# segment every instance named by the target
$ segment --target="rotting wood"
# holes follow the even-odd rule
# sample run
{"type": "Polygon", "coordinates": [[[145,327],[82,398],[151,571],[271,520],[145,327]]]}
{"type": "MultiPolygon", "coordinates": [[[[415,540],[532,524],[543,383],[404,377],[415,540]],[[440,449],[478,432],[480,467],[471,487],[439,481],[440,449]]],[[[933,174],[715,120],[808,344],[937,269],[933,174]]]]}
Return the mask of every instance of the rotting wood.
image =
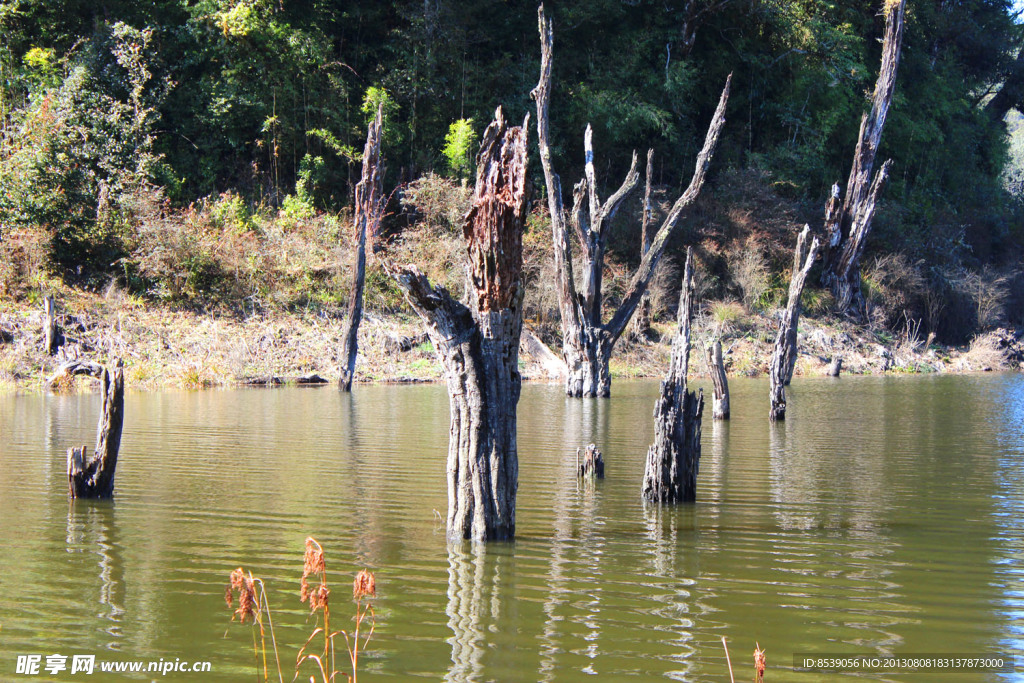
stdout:
{"type": "Polygon", "coordinates": [[[375,234],[383,212],[382,189],[382,176],[380,154],[382,131],[382,103],[378,108],[374,121],[370,124],[364,149],[361,180],[355,188],[354,221],[357,243],[352,289],[349,302],[348,312],[342,337],[341,359],[343,364],[340,371],[339,386],[343,391],[351,391],[358,351],[358,331],[362,316],[366,261],[366,242],[367,232],[375,234]]]}
{"type": "Polygon", "coordinates": [[[592,478],[603,479],[605,476],[605,467],[602,453],[594,443],[590,443],[583,451],[581,456],[581,449],[577,447],[577,476],[581,478],[592,478]]]}
{"type": "Polygon", "coordinates": [[[639,178],[636,155],[622,185],[603,204],[598,195],[591,130],[588,126],[584,136],[585,156],[585,177],[575,186],[573,208],[567,215],[563,204],[561,182],[553,167],[550,148],[549,110],[552,86],[553,28],[541,5],[538,12],[542,56],[539,82],[531,94],[537,105],[539,147],[549,202],[555,255],[556,281],[563,340],[563,354],[569,373],[566,382],[566,394],[573,397],[606,397],[610,395],[609,363],[612,349],[626,328],[647,289],[682,213],[695,201],[701,189],[724,123],[732,76],[727,79],[688,187],[675,202],[660,226],[611,319],[606,323],[601,322],[602,302],[601,276],[608,233],[607,226],[624,199],[636,186],[639,178]],[[572,271],[571,240],[567,223],[572,226],[582,247],[584,286],[578,292],[572,271]]]}
{"type": "Polygon", "coordinates": [[[881,67],[872,99],[870,111],[863,116],[858,140],[844,198],[840,200],[839,184],[834,185],[826,208],[825,231],[827,238],[821,282],[835,296],[837,311],[860,315],[864,304],[861,289],[860,259],[870,232],[879,195],[889,173],[891,161],[886,161],[872,179],[872,174],[885,123],[892,103],[904,29],[906,0],[885,0],[886,29],[883,42],[881,67]]]}
{"type": "Polygon", "coordinates": [[[828,371],[828,375],[832,377],[837,377],[840,375],[842,366],[843,358],[842,356],[837,354],[832,359],[829,366],[828,371]]]}
{"type": "Polygon", "coordinates": [[[447,535],[450,542],[466,539],[477,541],[513,539],[515,532],[515,504],[518,482],[516,411],[521,388],[518,357],[522,320],[522,237],[527,205],[527,116],[521,127],[508,127],[500,108],[485,132],[477,158],[476,182],[471,207],[463,226],[469,254],[469,306],[455,300],[443,286],[432,286],[425,275],[412,265],[401,267],[394,274],[410,305],[422,319],[444,370],[449,394],[451,423],[447,467],[448,498],[447,535]]]}
{"type": "Polygon", "coordinates": [[[124,397],[123,364],[120,359],[114,359],[113,371],[104,367],[100,375],[102,408],[98,426],[96,446],[91,457],[86,460],[86,447],[70,448],[67,454],[67,467],[70,498],[109,498],[113,496],[114,480],[122,433],[124,413],[124,397]]]}
{"type": "Polygon", "coordinates": [[[712,420],[728,420],[730,416],[730,404],[728,382],[723,359],[721,339],[716,337],[713,342],[710,351],[705,347],[705,359],[713,385],[712,420]]]}
{"type": "Polygon", "coordinates": [[[798,353],[797,341],[799,317],[801,310],[801,298],[808,274],[818,255],[820,244],[818,238],[814,237],[808,246],[810,227],[805,225],[798,237],[794,255],[794,261],[786,308],[780,321],[769,369],[770,391],[770,417],[772,421],[784,420],[786,411],[785,386],[789,384],[793,374],[798,353]]]}
{"type": "Polygon", "coordinates": [[[79,358],[75,358],[64,363],[47,379],[47,383],[51,388],[63,378],[82,375],[86,375],[99,379],[102,375],[104,369],[101,364],[79,358]]]}
{"type": "Polygon", "coordinates": [[[669,373],[661,385],[661,392],[655,406],[655,440],[648,450],[642,489],[642,498],[651,503],[693,502],[696,498],[696,482],[701,451],[701,425],[703,406],[703,391],[689,392],[687,385],[693,303],[692,249],[688,248],[678,314],[678,327],[673,343],[669,373]]]}

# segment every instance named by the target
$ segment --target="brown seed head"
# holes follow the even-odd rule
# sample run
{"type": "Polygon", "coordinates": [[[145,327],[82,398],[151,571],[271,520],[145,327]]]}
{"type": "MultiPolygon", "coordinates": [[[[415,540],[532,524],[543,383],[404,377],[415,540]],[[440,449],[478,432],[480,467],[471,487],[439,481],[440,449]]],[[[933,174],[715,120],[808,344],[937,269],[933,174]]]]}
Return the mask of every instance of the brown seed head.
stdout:
{"type": "Polygon", "coordinates": [[[243,624],[249,616],[254,618],[258,610],[258,602],[256,598],[255,582],[251,574],[246,574],[241,567],[231,572],[230,582],[225,591],[225,600],[229,607],[233,606],[233,591],[238,591],[239,606],[234,612],[243,624]]]}
{"type": "Polygon", "coordinates": [[[328,607],[330,591],[325,584],[322,583],[309,593],[309,604],[312,612],[328,607]]]}
{"type": "Polygon", "coordinates": [[[358,572],[353,583],[353,599],[358,601],[365,597],[376,598],[375,581],[375,577],[369,570],[363,569],[358,572]]]}
{"type": "Polygon", "coordinates": [[[766,655],[765,650],[760,649],[759,644],[757,643],[753,654],[754,658],[756,676],[755,681],[759,683],[764,680],[763,679],[766,667],[766,655]]]}

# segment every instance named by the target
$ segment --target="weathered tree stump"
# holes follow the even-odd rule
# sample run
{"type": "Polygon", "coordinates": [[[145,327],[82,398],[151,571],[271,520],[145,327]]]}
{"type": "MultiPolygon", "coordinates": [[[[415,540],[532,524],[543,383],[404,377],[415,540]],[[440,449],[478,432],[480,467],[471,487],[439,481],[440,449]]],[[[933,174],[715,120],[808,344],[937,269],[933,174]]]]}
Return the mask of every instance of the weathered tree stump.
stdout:
{"type": "Polygon", "coordinates": [[[730,404],[728,382],[723,360],[721,340],[717,337],[713,343],[710,352],[705,348],[706,360],[713,385],[713,405],[712,416],[713,420],[728,420],[730,416],[730,404]]]}
{"type": "Polygon", "coordinates": [[[808,248],[807,241],[810,231],[810,227],[805,225],[798,238],[795,250],[794,263],[789,290],[787,306],[781,318],[769,370],[770,388],[770,420],[775,421],[785,419],[786,406],[785,389],[793,374],[798,354],[797,337],[799,317],[801,310],[801,298],[808,274],[818,254],[820,244],[817,237],[813,238],[808,248]]]}
{"type": "Polygon", "coordinates": [[[355,188],[354,221],[357,241],[356,258],[354,266],[353,283],[343,337],[341,357],[343,363],[340,374],[339,385],[343,391],[351,391],[358,351],[358,330],[362,316],[363,296],[365,280],[366,254],[365,248],[367,232],[375,233],[383,211],[380,151],[382,128],[382,105],[380,105],[374,121],[370,124],[364,150],[361,180],[355,188]]]}
{"type": "Polygon", "coordinates": [[[602,454],[595,444],[590,443],[582,453],[581,458],[581,449],[577,448],[577,476],[581,478],[592,478],[603,479],[605,475],[604,468],[604,462],[602,454]]]}
{"type": "Polygon", "coordinates": [[[673,342],[671,363],[668,375],[661,383],[661,394],[655,405],[655,440],[648,450],[642,489],[643,499],[653,503],[690,502],[696,500],[696,480],[699,468],[703,391],[688,392],[687,383],[693,301],[692,250],[688,248],[678,315],[678,330],[673,342]]]}
{"type": "Polygon", "coordinates": [[[44,299],[44,347],[47,355],[55,355],[57,352],[62,340],[61,335],[56,319],[56,311],[55,302],[52,295],[47,295],[44,299]]]}
{"type": "Polygon", "coordinates": [[[832,377],[838,377],[840,374],[843,360],[842,356],[837,354],[832,359],[828,369],[828,375],[832,377]]]}
{"type": "Polygon", "coordinates": [[[463,225],[469,253],[470,306],[458,302],[441,286],[434,287],[414,265],[403,266],[395,275],[409,303],[422,319],[443,367],[449,392],[451,425],[447,467],[448,493],[447,535],[450,542],[468,538],[477,541],[511,539],[515,533],[515,505],[518,477],[516,412],[521,386],[518,357],[522,318],[522,236],[527,204],[527,117],[521,127],[507,127],[500,108],[484,134],[477,160],[477,174],[472,206],[463,225]]]}
{"type": "Polygon", "coordinates": [[[617,308],[608,323],[602,323],[604,258],[611,219],[639,180],[636,154],[620,188],[603,202],[599,198],[592,141],[592,130],[589,125],[584,133],[585,177],[574,188],[572,210],[567,214],[563,205],[561,183],[553,168],[549,140],[549,115],[553,45],[553,30],[541,4],[539,15],[542,56],[539,83],[531,94],[537,105],[539,146],[548,196],[554,243],[557,294],[561,319],[564,358],[567,366],[566,393],[572,397],[606,397],[610,395],[609,363],[612,349],[625,330],[648,287],[681,214],[698,198],[724,122],[731,82],[729,75],[710,124],[689,185],[677,199],[654,236],[617,308]],[[573,273],[570,235],[567,223],[571,226],[583,248],[582,290],[577,290],[573,273]]]}
{"type": "Polygon", "coordinates": [[[109,498],[113,496],[114,479],[123,426],[124,400],[123,365],[120,359],[116,359],[112,371],[104,367],[100,376],[102,401],[102,411],[98,426],[96,446],[91,457],[86,460],[86,447],[70,448],[67,455],[67,462],[70,498],[109,498]]]}
{"type": "Polygon", "coordinates": [[[861,289],[860,260],[870,231],[879,194],[888,176],[891,161],[886,161],[872,180],[872,173],[883,130],[892,102],[903,34],[906,0],[885,0],[886,31],[883,42],[881,67],[874,91],[870,112],[864,114],[844,200],[840,203],[840,191],[837,183],[826,208],[825,229],[828,240],[825,251],[821,283],[834,294],[838,311],[843,312],[859,312],[864,308],[861,289]]]}

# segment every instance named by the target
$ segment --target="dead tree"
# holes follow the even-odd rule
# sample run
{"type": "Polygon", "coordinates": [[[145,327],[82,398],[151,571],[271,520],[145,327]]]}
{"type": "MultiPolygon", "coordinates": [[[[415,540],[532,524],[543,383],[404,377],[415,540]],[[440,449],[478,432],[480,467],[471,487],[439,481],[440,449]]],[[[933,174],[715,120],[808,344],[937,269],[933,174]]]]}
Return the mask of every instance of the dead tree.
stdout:
{"type": "Polygon", "coordinates": [[[891,160],[885,162],[872,179],[872,173],[883,130],[893,97],[903,35],[906,0],[885,0],[886,29],[883,43],[881,68],[875,88],[870,111],[863,116],[845,197],[841,202],[838,183],[832,187],[832,195],[826,208],[825,231],[828,241],[825,251],[821,284],[831,290],[840,312],[859,312],[864,308],[861,288],[860,260],[870,231],[879,194],[888,176],[891,160]]]}
{"type": "Polygon", "coordinates": [[[346,392],[351,390],[358,350],[358,329],[361,323],[366,262],[366,236],[368,231],[374,235],[383,210],[380,151],[382,128],[382,104],[374,120],[370,125],[364,150],[361,180],[355,187],[354,221],[357,243],[353,280],[341,352],[342,365],[339,382],[340,388],[346,392]]]}
{"type": "MultiPolygon", "coordinates": [[[[648,150],[645,180],[645,187],[642,211],[641,230],[641,258],[650,250],[652,236],[649,227],[652,210],[650,195],[651,189],[653,150],[648,150]]],[[[650,299],[648,291],[644,293],[633,319],[632,332],[633,337],[639,339],[645,338],[650,330],[650,299]]]]}
{"type": "Polygon", "coordinates": [[[92,456],[86,461],[86,446],[69,448],[67,455],[67,466],[70,498],[109,498],[113,496],[114,479],[123,426],[124,401],[123,365],[120,359],[115,359],[112,372],[104,367],[99,378],[101,382],[102,410],[98,425],[96,445],[92,456]]]}
{"type": "Polygon", "coordinates": [[[553,36],[552,24],[545,18],[543,4],[539,10],[542,59],[539,83],[531,94],[537,105],[540,156],[544,172],[552,225],[559,307],[561,319],[564,358],[568,369],[566,392],[570,397],[606,397],[610,395],[609,359],[613,348],[625,329],[647,289],[681,213],[697,199],[724,123],[732,75],[727,80],[698,159],[694,174],[686,191],[677,199],[652,240],[617,309],[607,323],[602,323],[602,273],[608,225],[622,202],[638,183],[637,158],[634,153],[630,170],[620,188],[602,203],[599,197],[596,179],[591,128],[587,127],[584,137],[585,157],[585,178],[574,187],[574,205],[568,216],[564,210],[560,179],[553,169],[549,144],[549,121],[553,36]],[[572,271],[571,239],[566,223],[572,225],[583,250],[584,287],[577,292],[572,271]]]}
{"type": "Polygon", "coordinates": [[[712,416],[713,420],[728,420],[730,416],[730,404],[728,382],[723,360],[721,340],[717,335],[709,349],[705,348],[705,359],[713,385],[713,405],[712,416]]]}
{"type": "Polygon", "coordinates": [[[52,355],[56,354],[61,341],[59,328],[56,319],[56,312],[55,303],[52,295],[47,295],[44,299],[44,344],[46,355],[52,355]]]}
{"type": "Polygon", "coordinates": [[[522,321],[522,236],[527,204],[527,116],[522,127],[507,127],[500,107],[483,137],[477,160],[477,177],[471,206],[462,229],[468,245],[469,305],[458,302],[441,286],[434,287],[414,265],[403,266],[395,275],[409,303],[421,317],[445,371],[450,403],[450,437],[447,466],[448,492],[447,534],[450,541],[469,539],[476,541],[510,539],[515,535],[515,505],[518,475],[516,412],[521,386],[518,353],[522,321]]]}
{"type": "Polygon", "coordinates": [[[801,298],[808,274],[818,254],[820,243],[817,237],[813,238],[808,248],[807,242],[810,232],[809,226],[805,226],[798,237],[795,249],[794,262],[788,296],[788,301],[780,322],[769,371],[770,385],[770,417],[771,421],[784,420],[786,409],[785,386],[789,384],[793,374],[798,353],[797,343],[798,323],[801,310],[801,298]]]}
{"type": "Polygon", "coordinates": [[[689,392],[687,386],[693,304],[692,251],[688,248],[678,313],[678,329],[673,341],[671,361],[667,377],[661,384],[661,392],[655,406],[655,441],[648,451],[642,490],[643,499],[656,503],[693,502],[696,497],[696,479],[699,466],[703,391],[689,392]]]}

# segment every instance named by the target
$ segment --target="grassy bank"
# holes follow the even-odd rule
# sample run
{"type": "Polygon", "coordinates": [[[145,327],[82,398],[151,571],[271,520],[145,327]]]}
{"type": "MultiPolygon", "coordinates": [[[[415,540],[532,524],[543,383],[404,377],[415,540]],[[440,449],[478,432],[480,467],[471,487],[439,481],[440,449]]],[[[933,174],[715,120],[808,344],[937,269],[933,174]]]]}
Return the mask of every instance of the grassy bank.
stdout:
{"type": "MultiPolygon", "coordinates": [[[[336,381],[343,317],[313,310],[244,316],[199,312],[152,305],[114,289],[102,295],[68,289],[58,295],[58,320],[66,339],[66,348],[102,363],[117,355],[124,360],[127,385],[135,389],[222,387],[266,382],[283,383],[314,375],[336,381]]],[[[961,347],[927,345],[925,340],[870,331],[849,323],[821,317],[802,319],[798,375],[824,375],[833,355],[842,354],[844,371],[855,374],[961,372],[1019,369],[1022,348],[1009,332],[998,331],[977,337],[972,344],[961,347]]],[[[442,379],[440,367],[417,319],[409,314],[369,314],[361,327],[357,382],[437,381],[442,379]]],[[[47,356],[43,349],[42,308],[38,302],[4,300],[0,306],[0,390],[35,391],[48,389],[47,379],[61,366],[65,356],[47,356]]],[[[723,344],[728,373],[733,376],[757,377],[767,372],[774,335],[774,319],[765,315],[738,314],[724,323],[723,344]]],[[[614,378],[662,377],[669,359],[672,323],[658,322],[647,340],[625,340],[611,361],[614,378]]],[[[699,376],[706,371],[701,347],[713,329],[723,328],[713,309],[704,311],[697,323],[692,366],[699,376]]],[[[524,352],[521,363],[524,378],[540,380],[555,379],[539,358],[524,352]]],[[[555,323],[535,323],[531,328],[549,345],[558,336],[555,323]]],[[[61,390],[73,390],[76,384],[60,383],[61,390]]],[[[79,388],[88,388],[91,382],[79,380],[79,388]]]]}
{"type": "MultiPolygon", "coordinates": [[[[78,355],[101,362],[122,356],[129,386],[142,389],[215,387],[260,382],[285,382],[313,374],[336,380],[344,311],[351,281],[350,221],[344,216],[249,205],[233,194],[224,194],[179,212],[157,212],[138,225],[118,274],[87,278],[54,268],[45,231],[13,233],[5,261],[0,262],[0,385],[8,390],[40,390],[63,360],[43,354],[42,299],[52,294],[67,341],[63,357],[78,355]]],[[[696,207],[670,245],[650,289],[654,326],[647,339],[622,339],[611,356],[613,377],[661,377],[667,366],[679,280],[678,258],[685,244],[695,245],[698,314],[692,370],[705,373],[702,345],[714,332],[722,335],[728,373],[736,377],[766,374],[780,306],[785,304],[795,229],[818,210],[785,198],[767,175],[731,172],[696,207]]],[[[804,293],[797,375],[823,374],[833,356],[842,354],[846,373],[961,372],[1016,369],[1022,359],[1016,335],[1003,329],[1022,317],[1024,280],[1016,271],[959,274],[930,268],[897,252],[868,258],[864,268],[865,316],[859,324],[832,315],[830,294],[810,286],[804,293]]],[[[468,188],[430,174],[405,187],[367,270],[366,317],[361,328],[357,382],[437,381],[442,377],[431,346],[381,263],[416,263],[431,279],[461,298],[464,286],[461,218],[468,207],[468,188]]],[[[550,227],[542,200],[531,210],[524,237],[525,316],[528,328],[558,356],[560,338],[550,227]]],[[[639,216],[624,209],[615,221],[604,276],[607,316],[629,284],[638,240],[639,216]]],[[[550,363],[524,352],[521,366],[527,379],[551,378],[550,363]]],[[[662,187],[653,194],[656,215],[667,211],[669,192],[662,187]]]]}

